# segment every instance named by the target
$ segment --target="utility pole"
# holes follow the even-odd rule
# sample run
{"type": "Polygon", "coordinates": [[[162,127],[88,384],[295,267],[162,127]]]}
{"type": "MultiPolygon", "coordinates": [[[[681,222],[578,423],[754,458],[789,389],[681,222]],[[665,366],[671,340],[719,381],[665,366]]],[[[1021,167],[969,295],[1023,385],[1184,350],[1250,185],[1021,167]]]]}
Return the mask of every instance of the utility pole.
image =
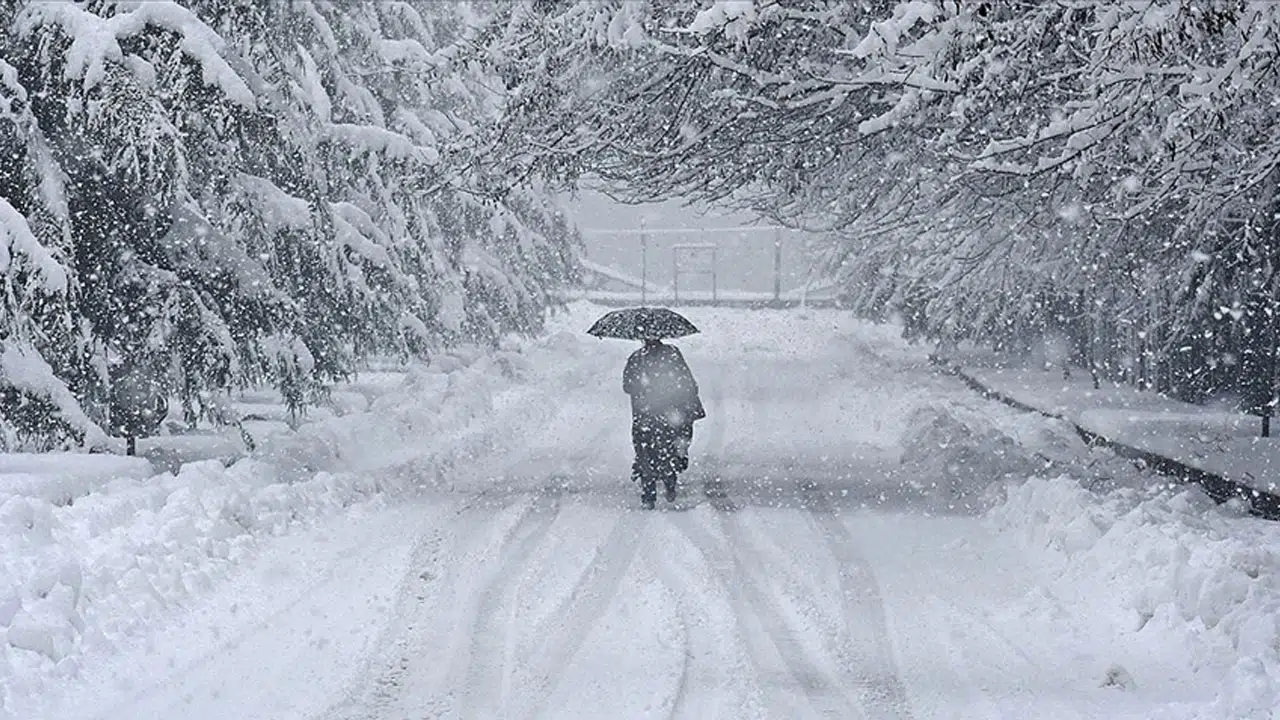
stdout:
{"type": "Polygon", "coordinates": [[[782,247],[781,244],[781,228],[774,228],[774,278],[773,291],[775,303],[780,302],[781,298],[782,247]]]}
{"type": "Polygon", "coordinates": [[[641,289],[641,305],[647,304],[647,244],[646,221],[643,216],[640,221],[640,237],[642,258],[641,289]]]}
{"type": "Polygon", "coordinates": [[[672,248],[672,275],[673,283],[672,287],[673,295],[673,302],[679,303],[679,252],[680,244],[672,248]]]}
{"type": "Polygon", "coordinates": [[[712,288],[712,300],[713,304],[718,302],[718,248],[713,246],[711,250],[712,260],[711,280],[712,288]]]}

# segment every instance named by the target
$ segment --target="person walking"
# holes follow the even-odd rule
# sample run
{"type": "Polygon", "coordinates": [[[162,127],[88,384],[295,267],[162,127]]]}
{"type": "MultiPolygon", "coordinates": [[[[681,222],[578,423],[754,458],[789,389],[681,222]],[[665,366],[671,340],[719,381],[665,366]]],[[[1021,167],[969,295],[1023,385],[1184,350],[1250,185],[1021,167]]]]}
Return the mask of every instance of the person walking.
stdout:
{"type": "Polygon", "coordinates": [[[630,356],[623,371],[623,391],[630,396],[632,413],[632,438],[635,456],[632,468],[632,479],[640,482],[642,504],[648,509],[655,507],[657,483],[664,483],[666,500],[673,503],[678,493],[677,476],[689,467],[688,453],[692,440],[694,422],[706,417],[695,379],[679,349],[656,338],[644,338],[641,347],[630,356]]]}
{"type": "Polygon", "coordinates": [[[687,318],[668,308],[634,307],[611,311],[597,320],[587,332],[595,337],[642,341],[642,346],[630,356],[623,371],[622,388],[630,396],[632,415],[632,438],[635,456],[632,466],[632,480],[640,483],[642,504],[647,510],[655,507],[657,482],[664,483],[667,501],[674,502],[678,493],[677,476],[689,467],[689,450],[692,440],[694,422],[706,417],[695,380],[679,348],[662,340],[695,334],[700,331],[687,318]]]}

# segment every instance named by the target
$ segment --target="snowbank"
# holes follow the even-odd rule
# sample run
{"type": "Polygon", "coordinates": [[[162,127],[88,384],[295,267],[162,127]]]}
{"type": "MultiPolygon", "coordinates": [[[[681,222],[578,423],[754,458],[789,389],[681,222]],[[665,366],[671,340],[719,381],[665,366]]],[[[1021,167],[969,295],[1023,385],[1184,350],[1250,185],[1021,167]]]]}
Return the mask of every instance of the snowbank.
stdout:
{"type": "Polygon", "coordinates": [[[1094,478],[1113,479],[1115,475],[1132,474],[1135,468],[1105,449],[1092,449],[1085,445],[1067,422],[1042,418],[976,398],[959,401],[934,400],[916,408],[905,424],[900,461],[904,472],[904,482],[929,500],[952,511],[985,512],[1003,500],[1006,484],[1043,474],[1071,469],[1094,478]]]}
{"type": "Polygon", "coordinates": [[[989,528],[1008,535],[1042,571],[1043,596],[1028,596],[1019,608],[1005,608],[1027,629],[1046,624],[1066,606],[1095,625],[1090,630],[1111,641],[1116,657],[1099,661],[1098,676],[1124,675],[1126,685],[1141,690],[1146,679],[1168,671],[1158,654],[1177,648],[1199,675],[1195,681],[1219,689],[1209,707],[1190,704],[1170,716],[1211,720],[1274,720],[1280,716],[1280,524],[1251,517],[1239,504],[1216,505],[1199,487],[1171,484],[1106,449],[1085,447],[1067,423],[988,404],[937,403],[917,409],[903,438],[902,460],[908,485],[951,510],[981,511],[989,528]]]}
{"type": "MultiPolygon", "coordinates": [[[[1213,707],[1189,709],[1189,716],[1227,720],[1273,720],[1280,706],[1280,526],[1220,508],[1197,488],[1116,489],[1101,495],[1088,491],[1069,476],[1037,478],[1009,485],[1005,501],[987,514],[991,526],[1013,535],[1046,569],[1050,591],[1065,601],[1092,608],[1091,617],[1110,622],[1119,644],[1185,647],[1200,669],[1226,678],[1213,707]]],[[[1140,687],[1144,668],[1128,667],[1140,687]]]]}
{"type": "Polygon", "coordinates": [[[990,502],[986,497],[990,488],[1003,480],[1026,477],[1043,469],[1047,463],[987,420],[954,406],[927,406],[915,410],[907,424],[908,430],[903,438],[902,464],[909,472],[904,481],[914,489],[937,500],[974,509],[982,509],[990,502]]]}
{"type": "Polygon", "coordinates": [[[0,497],[20,496],[38,499],[54,505],[69,505],[76,498],[102,488],[111,481],[120,478],[144,479],[155,474],[150,462],[143,458],[108,454],[53,453],[38,454],[13,453],[0,455],[0,497]]]}
{"type": "MultiPolygon", "coordinates": [[[[441,481],[447,469],[501,441],[491,417],[504,403],[547,403],[545,395],[556,388],[530,389],[512,381],[528,367],[523,345],[517,343],[489,355],[470,348],[438,356],[430,366],[413,369],[397,388],[340,417],[330,415],[302,426],[297,433],[270,436],[255,455],[227,467],[215,460],[187,463],[176,473],[153,474],[147,460],[104,455],[0,456],[0,694],[0,717],[30,717],[40,695],[54,691],[60,679],[75,675],[84,657],[111,653],[143,636],[149,625],[218,584],[263,538],[288,532],[358,503],[383,503],[387,497],[441,481]]],[[[577,339],[554,336],[528,346],[540,350],[551,367],[572,367],[566,355],[583,352],[577,339]]]]}

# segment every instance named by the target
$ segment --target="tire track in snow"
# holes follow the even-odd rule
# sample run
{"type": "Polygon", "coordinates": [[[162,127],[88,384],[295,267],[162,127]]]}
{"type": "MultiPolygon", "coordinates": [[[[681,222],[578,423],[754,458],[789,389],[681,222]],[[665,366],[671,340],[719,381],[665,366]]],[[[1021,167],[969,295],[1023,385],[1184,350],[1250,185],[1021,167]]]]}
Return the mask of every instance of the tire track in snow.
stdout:
{"type": "MultiPolygon", "coordinates": [[[[696,709],[690,709],[690,681],[696,670],[694,666],[694,626],[704,630],[709,623],[692,621],[696,614],[687,594],[690,583],[682,579],[669,565],[669,560],[665,553],[653,551],[653,545],[647,545],[648,559],[658,579],[673,597],[680,614],[678,620],[683,640],[680,677],[667,716],[671,720],[682,717],[702,718],[702,714],[693,714],[696,709]]],[[[711,648],[704,650],[704,656],[709,656],[716,651],[723,650],[722,645],[713,643],[711,648]]],[[[729,663],[725,662],[717,666],[722,669],[729,663]]],[[[703,689],[709,689],[709,682],[703,689]]]]}
{"type": "Polygon", "coordinates": [[[839,570],[838,581],[842,597],[842,613],[847,636],[844,664],[850,675],[850,680],[857,689],[862,705],[869,720],[909,720],[912,715],[889,638],[881,591],[870,566],[856,551],[852,536],[839,519],[828,496],[817,483],[811,480],[799,480],[798,488],[808,516],[836,560],[839,570]]]}
{"type": "MultiPolygon", "coordinates": [[[[451,688],[461,688],[463,717],[489,717],[483,710],[488,699],[505,700],[508,688],[507,677],[504,672],[512,650],[509,634],[502,631],[503,619],[500,614],[507,591],[518,594],[521,569],[526,566],[529,557],[550,531],[560,511],[560,497],[556,488],[548,488],[539,494],[512,536],[513,540],[504,551],[500,566],[482,592],[469,627],[471,642],[463,658],[455,658],[455,667],[463,668],[463,676],[448,683],[451,688]]],[[[506,618],[508,626],[515,619],[506,618]]]]}
{"type": "Polygon", "coordinates": [[[677,517],[672,520],[673,524],[702,555],[714,577],[714,581],[725,593],[735,616],[735,621],[747,655],[747,659],[754,673],[766,707],[773,717],[782,718],[796,717],[795,708],[786,696],[781,694],[775,686],[759,682],[764,678],[774,673],[769,668],[768,650],[763,640],[748,628],[749,620],[755,617],[755,610],[740,589],[747,582],[735,583],[736,575],[733,561],[724,554],[708,549],[716,544],[711,536],[693,528],[691,518],[677,517]]]}
{"type": "Polygon", "coordinates": [[[612,529],[580,576],[568,599],[557,608],[553,616],[563,618],[565,624],[532,654],[535,665],[528,683],[537,695],[530,709],[523,716],[538,717],[559,684],[564,672],[616,595],[644,537],[648,516],[638,511],[623,510],[612,529]]]}
{"type": "Polygon", "coordinates": [[[749,574],[754,576],[751,587],[758,599],[755,604],[757,608],[767,610],[774,643],[781,643],[779,650],[794,673],[810,680],[804,686],[810,704],[822,718],[836,717],[845,718],[863,717],[862,708],[847,695],[844,684],[812,658],[797,639],[793,627],[786,621],[776,601],[768,596],[766,574],[759,564],[760,551],[753,544],[739,516],[720,513],[718,518],[741,576],[749,574]]]}
{"type": "MultiPolygon", "coordinates": [[[[450,584],[450,572],[473,572],[472,567],[465,562],[474,551],[449,558],[442,573],[437,576],[429,570],[437,562],[445,536],[440,528],[422,535],[411,554],[409,568],[401,584],[392,620],[374,647],[374,653],[363,664],[363,671],[356,674],[345,699],[336,703],[317,717],[326,720],[375,719],[389,716],[406,691],[418,690],[415,663],[417,658],[442,645],[448,648],[448,641],[430,642],[430,635],[437,625],[436,611],[452,598],[445,597],[428,606],[424,601],[432,583],[450,584]]],[[[457,518],[453,527],[460,529],[451,545],[458,548],[472,547],[475,538],[490,530],[499,514],[515,505],[494,506],[486,505],[490,498],[483,492],[470,498],[454,513],[457,518]]],[[[533,522],[531,518],[539,505],[536,500],[520,510],[510,527],[503,531],[499,555],[533,522]]],[[[434,710],[452,709],[448,698],[433,698],[426,702],[434,710]]]]}
{"type": "MultiPolygon", "coordinates": [[[[414,626],[408,619],[407,608],[414,604],[414,597],[418,596],[427,577],[426,572],[418,569],[427,566],[439,548],[442,539],[438,533],[423,534],[416,542],[409,558],[409,570],[401,581],[393,611],[393,618],[373,646],[373,653],[362,662],[345,697],[317,716],[321,720],[334,720],[362,717],[376,717],[373,711],[381,708],[394,699],[395,690],[402,685],[402,678],[409,671],[408,657],[410,633],[414,626]],[[375,676],[375,666],[386,649],[393,649],[398,660],[390,664],[375,676]],[[372,698],[362,697],[371,692],[372,698]]],[[[455,514],[462,514],[466,506],[455,514]]]]}
{"type": "MultiPolygon", "coordinates": [[[[466,670],[461,678],[454,677],[449,688],[461,688],[463,717],[486,717],[484,703],[491,701],[504,708],[508,702],[512,676],[512,656],[515,651],[515,634],[508,632],[504,643],[499,614],[508,591],[518,596],[520,571],[526,566],[529,558],[546,537],[559,513],[562,494],[569,485],[562,476],[554,475],[543,479],[545,483],[528,517],[539,516],[512,552],[504,552],[502,564],[482,594],[470,626],[471,643],[463,656],[453,660],[466,670]]],[[[559,652],[552,655],[554,664],[549,673],[552,678],[562,672],[590,630],[590,625],[578,630],[559,652]]],[[[615,592],[626,568],[610,568],[602,576],[605,585],[615,592]]],[[[606,427],[595,430],[586,443],[587,448],[599,447],[613,430],[606,427]]],[[[533,464],[539,453],[526,446],[515,459],[514,467],[533,464]]],[[[619,527],[615,526],[601,551],[616,549],[619,527]]],[[[606,597],[598,612],[590,612],[592,624],[608,603],[606,597]]],[[[633,545],[628,554],[625,547],[621,548],[627,559],[627,565],[635,550],[633,545]]],[[[506,621],[509,627],[515,623],[514,609],[506,621]]],[[[599,593],[604,588],[594,587],[585,591],[599,593]]],[[[547,427],[557,427],[563,423],[553,421],[547,427]]],[[[594,559],[587,571],[591,571],[597,564],[594,559]]],[[[518,527],[513,537],[522,532],[518,527]]],[[[583,589],[576,588],[575,595],[583,589]]]]}
{"type": "MultiPolygon", "coordinates": [[[[678,717],[687,700],[691,665],[693,657],[691,634],[686,614],[682,614],[679,618],[681,633],[683,639],[682,646],[680,674],[670,710],[666,716],[670,719],[678,717]]],[[[673,590],[668,584],[668,591],[673,590]]]]}
{"type": "MultiPolygon", "coordinates": [[[[430,582],[451,584],[450,573],[475,573],[474,551],[451,558],[438,578],[423,569],[430,566],[442,543],[439,529],[421,539],[422,550],[416,549],[396,605],[395,618],[351,686],[347,697],[318,717],[326,720],[390,717],[406,695],[432,694],[420,702],[428,717],[460,717],[467,698],[459,674],[467,672],[476,661],[477,629],[497,610],[486,616],[477,605],[466,606],[472,596],[449,595],[428,606],[423,603],[430,582]],[[438,666],[453,667],[434,681],[414,665],[451,647],[455,648],[452,659],[430,661],[438,666]],[[441,612],[452,609],[457,620],[453,634],[440,637],[441,612]],[[453,639],[461,635],[465,638],[463,646],[453,639]]],[[[564,482],[556,476],[543,478],[544,487],[532,493],[534,500],[504,533],[496,552],[499,563],[512,564],[512,547],[517,544],[524,546],[522,565],[546,536],[558,511],[564,482]]],[[[509,494],[491,480],[471,494],[456,512],[457,537],[452,546],[461,549],[472,547],[476,538],[491,532],[496,515],[531,496],[527,490],[509,494]]],[[[528,446],[510,453],[499,468],[496,458],[488,458],[467,471],[471,478],[491,478],[507,474],[504,469],[532,464],[539,454],[528,446]]],[[[479,590],[480,597],[502,597],[504,573],[518,572],[517,568],[500,566],[484,589],[479,590]]],[[[614,429],[606,427],[591,433],[585,447],[598,447],[614,429]]]]}
{"type": "MultiPolygon", "coordinates": [[[[704,491],[717,516],[728,543],[730,559],[717,570],[718,578],[733,599],[732,583],[740,580],[742,599],[735,601],[735,610],[741,617],[743,606],[757,614],[796,682],[805,689],[811,708],[824,717],[858,717],[907,719],[911,716],[889,643],[881,595],[867,564],[853,550],[852,539],[836,517],[828,498],[821,497],[817,485],[799,487],[800,502],[808,519],[832,553],[841,569],[839,583],[843,598],[841,604],[847,640],[843,644],[851,648],[870,648],[859,654],[850,652],[845,667],[878,668],[872,674],[838,678],[826,677],[821,685],[807,686],[800,679],[822,677],[819,667],[807,657],[803,648],[791,640],[790,629],[777,608],[764,591],[760,571],[749,568],[749,541],[739,519],[730,514],[740,508],[729,496],[721,469],[728,423],[726,399],[728,376],[719,372],[708,390],[713,406],[721,410],[709,429],[704,491]],[[860,703],[855,703],[841,692],[841,686],[855,688],[860,703]],[[854,584],[855,575],[870,579],[870,586],[854,584]],[[747,581],[747,574],[756,574],[757,581],[747,581]],[[870,619],[870,628],[859,624],[870,619]]],[[[880,371],[891,369],[887,360],[856,344],[852,349],[880,371]]],[[[759,674],[763,659],[758,646],[753,649],[748,642],[749,658],[759,674]]],[[[692,542],[706,555],[708,536],[698,539],[686,532],[692,542]]],[[[777,714],[777,701],[770,703],[770,712],[777,714]]],[[[735,397],[750,397],[747,393],[735,391],[735,397]]],[[[707,554],[708,564],[716,565],[707,554]]]]}
{"type": "Polygon", "coordinates": [[[715,512],[726,538],[725,543],[719,543],[690,517],[675,517],[672,522],[704,556],[718,583],[725,591],[737,618],[748,659],[757,675],[767,708],[773,717],[790,718],[806,715],[828,718],[855,718],[863,716],[859,709],[807,653],[795,639],[792,629],[762,586],[758,573],[746,560],[743,550],[746,539],[731,513],[715,512]],[[779,673],[770,660],[771,647],[784,666],[779,673]],[[801,699],[782,691],[787,688],[798,689],[801,699]],[[751,632],[750,626],[753,619],[759,627],[760,633],[751,632]]]}
{"type": "MultiPolygon", "coordinates": [[[[754,666],[749,657],[737,651],[731,626],[742,624],[730,605],[725,613],[711,607],[719,600],[712,600],[713,593],[721,586],[719,579],[690,565],[673,563],[668,541],[660,545],[652,543],[644,544],[645,563],[671,595],[678,611],[676,619],[682,635],[680,676],[667,713],[668,719],[702,720],[706,717],[721,717],[728,704],[727,697],[735,691],[754,698],[745,686],[751,683],[751,672],[754,666]]],[[[663,533],[663,541],[685,536],[677,528],[671,528],[671,533],[663,533]]],[[[750,706],[739,703],[737,716],[746,718],[750,706]]]]}
{"type": "MultiPolygon", "coordinates": [[[[722,473],[722,460],[728,423],[726,377],[722,372],[715,375],[708,392],[712,407],[719,410],[708,431],[702,488],[708,504],[713,508],[727,539],[728,552],[718,550],[719,544],[711,534],[704,532],[690,515],[673,516],[672,523],[703,556],[714,577],[714,582],[724,591],[733,610],[748,661],[755,674],[765,707],[771,716],[778,718],[792,718],[805,715],[804,705],[821,717],[859,717],[856,709],[836,700],[834,709],[825,699],[814,695],[824,694],[822,674],[805,656],[802,648],[792,640],[790,630],[780,613],[754,579],[750,578],[741,555],[735,551],[729,516],[740,509],[729,495],[722,473]],[[766,682],[779,674],[770,658],[770,646],[783,663],[784,685],[792,685],[802,691],[805,703],[798,703],[796,698],[784,692],[777,682],[766,682]],[[759,625],[760,633],[751,631],[752,620],[759,625]]],[[[678,702],[672,711],[671,717],[677,717],[683,703],[678,702]]]]}

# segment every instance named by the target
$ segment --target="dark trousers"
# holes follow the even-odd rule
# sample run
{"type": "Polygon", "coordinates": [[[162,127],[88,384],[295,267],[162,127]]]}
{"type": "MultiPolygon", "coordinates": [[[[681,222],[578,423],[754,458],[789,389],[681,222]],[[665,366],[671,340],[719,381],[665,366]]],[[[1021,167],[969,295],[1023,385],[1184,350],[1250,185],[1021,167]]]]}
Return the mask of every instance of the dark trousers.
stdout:
{"type": "Polygon", "coordinates": [[[635,458],[632,469],[633,480],[639,480],[641,487],[641,500],[646,503],[655,503],[657,482],[661,481],[670,492],[674,492],[678,473],[687,468],[687,460],[677,452],[677,441],[682,439],[687,441],[692,439],[693,424],[673,426],[660,417],[633,415],[632,435],[635,458]]]}

